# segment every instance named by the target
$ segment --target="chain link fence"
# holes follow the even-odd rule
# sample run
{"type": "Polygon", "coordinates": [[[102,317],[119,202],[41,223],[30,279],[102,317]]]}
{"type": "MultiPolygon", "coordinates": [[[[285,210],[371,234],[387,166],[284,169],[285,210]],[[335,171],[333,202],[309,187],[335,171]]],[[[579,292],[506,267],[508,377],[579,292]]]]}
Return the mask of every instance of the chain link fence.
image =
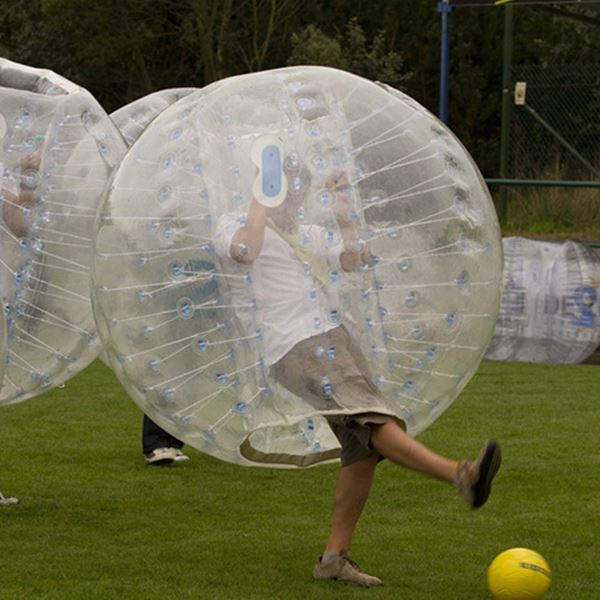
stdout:
{"type": "Polygon", "coordinates": [[[511,134],[511,176],[515,178],[590,180],[600,180],[600,65],[561,65],[557,66],[521,66],[513,68],[513,80],[515,87],[515,104],[513,111],[511,134]]]}
{"type": "MultiPolygon", "coordinates": [[[[600,65],[580,65],[529,65],[513,67],[512,76],[515,94],[511,120],[508,176],[513,179],[600,182],[600,65]]],[[[600,190],[596,188],[556,187],[511,189],[505,223],[509,230],[557,234],[562,237],[571,232],[573,237],[581,239],[600,239],[600,190]]]]}

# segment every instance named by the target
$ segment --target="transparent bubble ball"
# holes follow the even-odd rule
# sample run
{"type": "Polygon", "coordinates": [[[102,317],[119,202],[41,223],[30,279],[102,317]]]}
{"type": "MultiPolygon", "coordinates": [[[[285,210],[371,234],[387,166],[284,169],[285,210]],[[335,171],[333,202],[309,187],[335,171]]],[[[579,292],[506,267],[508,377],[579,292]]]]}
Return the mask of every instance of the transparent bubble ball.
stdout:
{"type": "MultiPolygon", "coordinates": [[[[172,88],[155,92],[142,97],[116,110],[110,114],[110,118],[117,127],[128,146],[132,145],[152,121],[163,111],[177,101],[193,92],[198,90],[198,88],[172,88]]],[[[177,135],[177,130],[173,131],[172,135],[177,135]]]]}
{"type": "Polygon", "coordinates": [[[336,336],[343,330],[355,347],[357,375],[381,400],[385,412],[402,420],[411,434],[422,432],[451,404],[475,372],[492,336],[499,304],[502,276],[502,249],[496,213],[482,177],[464,147],[439,120],[404,93],[345,72],[321,67],[294,67],[225,79],[182,99],[160,114],[134,143],[115,175],[97,221],[93,275],[94,312],[112,366],[131,396],[152,419],[185,442],[220,459],[244,465],[304,467],[338,459],[340,448],[326,421],[326,415],[356,413],[367,408],[339,406],[335,394],[354,382],[342,365],[344,351],[336,336]],[[316,365],[310,399],[283,384],[276,374],[282,358],[299,342],[307,342],[307,357],[316,365]],[[258,201],[268,208],[263,247],[254,262],[243,262],[255,252],[253,244],[239,246],[237,260],[232,259],[232,235],[249,226],[250,210],[258,201]],[[279,278],[264,279],[268,261],[286,256],[279,278]],[[360,258],[352,269],[341,255],[360,258]]]}
{"type": "Polygon", "coordinates": [[[114,169],[124,155],[126,146],[110,119],[89,92],[55,73],[0,59],[0,157],[2,214],[0,221],[0,293],[7,324],[5,377],[0,395],[0,404],[6,404],[32,397],[62,383],[88,365],[101,351],[90,300],[90,269],[95,216],[105,187],[114,169]]]}

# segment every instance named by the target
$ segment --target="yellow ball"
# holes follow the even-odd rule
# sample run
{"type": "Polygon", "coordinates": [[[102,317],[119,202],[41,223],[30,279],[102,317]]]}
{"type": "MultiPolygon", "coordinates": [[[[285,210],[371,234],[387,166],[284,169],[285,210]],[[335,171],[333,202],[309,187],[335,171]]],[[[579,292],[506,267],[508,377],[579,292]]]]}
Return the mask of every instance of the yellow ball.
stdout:
{"type": "Polygon", "coordinates": [[[489,590],[495,600],[540,600],[549,588],[551,579],[550,567],[544,558],[538,553],[532,550],[524,548],[511,548],[499,554],[491,563],[487,572],[487,579],[489,590]]]}

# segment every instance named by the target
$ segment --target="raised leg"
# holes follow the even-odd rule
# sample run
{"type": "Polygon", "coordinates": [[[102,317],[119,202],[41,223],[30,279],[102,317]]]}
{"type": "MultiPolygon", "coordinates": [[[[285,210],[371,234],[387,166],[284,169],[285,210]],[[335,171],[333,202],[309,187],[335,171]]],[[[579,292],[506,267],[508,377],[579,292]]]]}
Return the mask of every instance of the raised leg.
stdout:
{"type": "Polygon", "coordinates": [[[372,425],[372,431],[371,442],[373,446],[381,455],[395,463],[437,479],[450,483],[454,483],[457,471],[458,463],[434,452],[408,434],[393,420],[382,424],[372,425]]]}

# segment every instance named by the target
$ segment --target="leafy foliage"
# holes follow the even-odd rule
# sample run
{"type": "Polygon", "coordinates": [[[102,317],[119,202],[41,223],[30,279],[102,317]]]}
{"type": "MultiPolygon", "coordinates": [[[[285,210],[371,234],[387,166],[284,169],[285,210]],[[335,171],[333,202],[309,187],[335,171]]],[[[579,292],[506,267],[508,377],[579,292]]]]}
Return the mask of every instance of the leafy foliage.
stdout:
{"type": "Polygon", "coordinates": [[[405,72],[401,54],[393,50],[386,49],[385,35],[383,31],[378,31],[369,46],[366,34],[356,18],[352,18],[349,22],[343,35],[329,36],[324,33],[314,25],[309,25],[300,32],[292,35],[292,55],[288,61],[289,65],[300,64],[315,64],[334,67],[347,70],[372,80],[380,80],[399,89],[404,89],[405,82],[410,79],[410,74],[405,72]]]}
{"type": "MultiPolygon", "coordinates": [[[[303,63],[336,66],[401,88],[435,113],[438,109],[440,20],[434,0],[331,0],[325,3],[306,0],[107,0],[91,3],[83,0],[13,0],[0,11],[0,53],[16,61],[53,70],[88,88],[109,111],[160,88],[200,86],[230,75],[303,63]]],[[[452,16],[452,47],[450,105],[450,125],[475,158],[485,175],[494,176],[497,172],[500,120],[502,53],[504,11],[498,7],[456,9],[452,16]]],[[[546,65],[597,62],[600,54],[599,13],[577,6],[554,9],[535,7],[515,7],[515,63],[546,65]],[[577,15],[577,21],[563,15],[577,15]]]]}

